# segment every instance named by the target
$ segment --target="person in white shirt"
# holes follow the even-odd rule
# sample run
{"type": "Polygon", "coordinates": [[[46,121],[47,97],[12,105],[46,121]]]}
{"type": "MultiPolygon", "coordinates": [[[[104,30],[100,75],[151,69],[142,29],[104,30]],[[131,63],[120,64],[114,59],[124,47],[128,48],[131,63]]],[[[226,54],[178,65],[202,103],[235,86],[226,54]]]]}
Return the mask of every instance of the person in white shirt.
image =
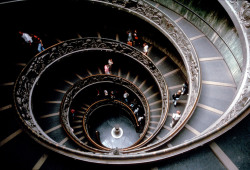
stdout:
{"type": "Polygon", "coordinates": [[[138,107],[134,110],[134,114],[138,117],[139,107],[138,107]]]}
{"type": "Polygon", "coordinates": [[[143,116],[140,116],[138,119],[139,126],[141,126],[143,123],[142,122],[144,118],[143,116]]]}
{"type": "Polygon", "coordinates": [[[143,46],[143,52],[146,56],[148,53],[148,47],[147,43],[144,43],[143,46]]]}
{"type": "Polygon", "coordinates": [[[141,121],[145,118],[141,116],[141,117],[138,118],[138,122],[141,123],[141,121]]]}
{"type": "Polygon", "coordinates": [[[19,33],[26,43],[29,43],[31,45],[33,42],[32,38],[28,33],[24,33],[20,31],[19,32],[19,33]]]}
{"type": "Polygon", "coordinates": [[[112,59],[109,59],[108,62],[109,66],[112,66],[113,64],[113,63],[112,59]]]}
{"type": "Polygon", "coordinates": [[[128,98],[129,94],[126,90],[123,95],[123,97],[126,103],[128,103],[128,98]]]}
{"type": "Polygon", "coordinates": [[[170,126],[171,128],[175,126],[176,122],[177,123],[181,116],[181,112],[178,110],[177,109],[176,113],[173,113],[172,118],[172,123],[171,121],[170,126]]]}
{"type": "Polygon", "coordinates": [[[108,96],[109,95],[107,90],[104,90],[104,95],[106,99],[108,96]]]}
{"type": "Polygon", "coordinates": [[[110,74],[111,74],[111,69],[113,64],[113,60],[111,59],[108,60],[108,65],[106,66],[108,70],[107,73],[110,74]]]}

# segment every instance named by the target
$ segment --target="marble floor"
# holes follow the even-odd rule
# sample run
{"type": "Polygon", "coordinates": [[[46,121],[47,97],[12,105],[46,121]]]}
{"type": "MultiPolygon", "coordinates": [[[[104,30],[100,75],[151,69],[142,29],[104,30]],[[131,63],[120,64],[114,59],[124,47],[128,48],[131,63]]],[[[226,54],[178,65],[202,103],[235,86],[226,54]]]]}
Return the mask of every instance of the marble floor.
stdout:
{"type": "Polygon", "coordinates": [[[103,145],[109,148],[125,148],[130,146],[134,144],[139,138],[140,133],[137,133],[135,127],[129,118],[127,116],[129,115],[124,114],[122,109],[116,108],[108,107],[104,109],[102,109],[96,113],[94,114],[101,114],[95,122],[94,127],[91,128],[92,133],[93,135],[95,131],[99,131],[100,133],[100,140],[103,145]],[[115,135],[113,130],[113,136],[112,133],[112,129],[118,124],[120,128],[120,133],[116,135],[115,135]]]}

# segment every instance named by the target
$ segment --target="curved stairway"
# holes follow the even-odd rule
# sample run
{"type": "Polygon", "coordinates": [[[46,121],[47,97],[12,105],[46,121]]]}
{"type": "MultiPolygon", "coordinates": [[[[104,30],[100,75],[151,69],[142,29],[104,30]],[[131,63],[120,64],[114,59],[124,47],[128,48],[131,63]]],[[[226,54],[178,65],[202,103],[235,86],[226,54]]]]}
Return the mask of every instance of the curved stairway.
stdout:
{"type": "MultiPolygon", "coordinates": [[[[50,71],[41,77],[34,95],[35,100],[33,105],[36,119],[43,130],[46,133],[53,139],[59,143],[67,139],[67,134],[65,134],[60,122],[59,111],[61,102],[65,94],[71,85],[80,80],[86,77],[98,75],[103,73],[103,69],[100,69],[95,61],[104,61],[108,59],[106,57],[105,60],[101,57],[94,57],[101,54],[95,53],[87,55],[94,60],[90,60],[86,63],[81,62],[82,60],[81,55],[76,59],[69,65],[71,59],[67,59],[59,64],[54,68],[50,69],[50,71]],[[64,68],[66,67],[71,69],[69,70],[64,68]],[[57,76],[59,75],[65,75],[63,76],[57,76]]],[[[143,69],[138,66],[135,68],[139,70],[134,70],[134,68],[130,68],[127,72],[126,64],[133,63],[131,60],[127,61],[123,60],[120,57],[119,61],[114,58],[115,65],[121,66],[116,71],[114,65],[112,69],[112,74],[119,75],[125,79],[129,80],[132,83],[138,85],[139,89],[144,93],[145,97],[150,97],[149,104],[151,110],[158,107],[161,108],[159,102],[161,98],[157,92],[157,88],[156,86],[147,74],[137,71],[143,69]],[[125,74],[121,73],[125,71],[125,74]],[[124,65],[120,64],[123,63],[124,65]]],[[[91,100],[90,95],[88,98],[84,99],[83,98],[81,110],[77,110],[77,117],[82,118],[83,114],[86,110],[91,104],[91,100]],[[87,99],[87,103],[85,100],[87,99]]],[[[150,114],[150,118],[154,123],[159,121],[161,112],[154,112],[156,113],[150,114]]],[[[73,126],[73,130],[77,129],[82,128],[82,120],[75,120],[75,124],[73,126]]],[[[153,128],[147,132],[152,133],[153,128]]],[[[104,88],[103,90],[99,93],[103,93],[104,88]]],[[[80,139],[84,136],[79,136],[80,139]]],[[[95,93],[91,95],[95,95],[95,93]]]]}
{"type": "MultiPolygon", "coordinates": [[[[161,146],[161,149],[170,148],[185,143],[199,135],[208,128],[221,117],[231,103],[235,96],[237,86],[234,81],[225,62],[216,48],[197,28],[184,19],[175,21],[190,39],[196,51],[200,61],[202,76],[202,90],[198,104],[191,118],[182,130],[172,139],[167,143],[161,146]]],[[[11,95],[13,90],[13,86],[18,74],[28,61],[16,57],[21,53],[16,52],[16,54],[12,54],[14,60],[4,59],[4,63],[8,63],[9,68],[17,71],[6,74],[6,78],[1,79],[1,91],[4,95],[6,99],[1,104],[2,119],[9,123],[4,123],[1,132],[1,154],[8,155],[13,159],[18,160],[18,164],[27,168],[34,168],[39,161],[45,161],[42,168],[46,169],[46,167],[51,166],[62,167],[73,160],[62,158],[65,162],[59,165],[53,156],[62,157],[47,150],[32,141],[27,136],[13,120],[16,114],[12,103],[11,95]],[[29,156],[23,158],[22,152],[29,156]],[[28,158],[29,164],[24,164],[28,158]],[[19,150],[19,154],[16,154],[15,150],[19,150]],[[19,144],[24,144],[21,148],[19,144]],[[12,157],[15,152],[15,158],[12,157]],[[36,152],[32,152],[35,148],[36,152]]],[[[42,97],[38,100],[43,102],[41,108],[36,108],[39,114],[36,116],[39,123],[46,133],[60,144],[75,149],[80,149],[75,144],[68,139],[60,124],[60,121],[58,116],[59,104],[66,90],[76,81],[86,76],[98,74],[102,73],[102,68],[81,67],[81,62],[78,67],[74,67],[74,70],[70,69],[70,73],[65,70],[63,77],[59,76],[62,72],[55,70],[49,80],[45,78],[44,83],[39,84],[42,90],[39,89],[37,95],[42,97]]],[[[147,78],[137,74],[137,71],[128,69],[126,66],[114,68],[113,74],[120,76],[129,80],[138,86],[144,93],[148,100],[152,114],[148,134],[149,135],[154,131],[158,121],[161,107],[157,102],[160,98],[157,89],[151,88],[150,80],[143,83],[147,78]]],[[[163,74],[168,85],[170,96],[179,89],[186,78],[179,67],[165,54],[157,48],[157,44],[153,44],[148,55],[163,74]]],[[[169,126],[171,119],[171,114],[177,109],[184,110],[185,104],[188,96],[182,96],[176,108],[170,102],[169,115],[162,129],[152,142],[151,144],[158,142],[172,130],[169,126]]],[[[221,170],[223,166],[213,154],[210,149],[215,145],[205,146],[204,150],[199,149],[197,154],[206,155],[203,159],[208,158],[216,164],[207,166],[210,168],[217,165],[221,170]]],[[[112,34],[111,37],[109,31],[99,32],[94,31],[85,36],[87,37],[96,33],[97,36],[115,39],[124,36],[123,33],[112,34]]],[[[52,38],[51,45],[59,41],[75,38],[75,36],[69,37],[62,34],[56,38],[52,38]]],[[[177,14],[165,9],[166,15],[175,20],[181,17],[177,14]]],[[[222,147],[221,137],[215,142],[222,147]]],[[[198,159],[192,151],[191,154],[192,160],[198,159]]],[[[178,168],[178,166],[172,163],[169,167],[178,168]]],[[[81,166],[80,163],[74,161],[75,166],[81,166]]],[[[183,156],[183,158],[184,162],[191,162],[183,156]]],[[[74,35],[81,36],[78,32],[73,32],[74,35]]],[[[86,165],[91,167],[96,165],[85,163],[86,165]]],[[[144,39],[150,41],[153,39],[148,39],[146,34],[144,39]]],[[[149,164],[153,167],[158,166],[158,164],[149,164]]],[[[165,165],[162,161],[159,165],[164,167],[165,165]]],[[[231,131],[224,136],[230,136],[231,131]]],[[[244,122],[238,126],[245,126],[244,122]]],[[[179,162],[179,160],[173,160],[173,162],[179,162]]],[[[161,5],[157,7],[163,8],[161,5]]],[[[241,139],[241,136],[236,137],[241,139]]],[[[189,164],[194,165],[194,163],[189,164]]]]}

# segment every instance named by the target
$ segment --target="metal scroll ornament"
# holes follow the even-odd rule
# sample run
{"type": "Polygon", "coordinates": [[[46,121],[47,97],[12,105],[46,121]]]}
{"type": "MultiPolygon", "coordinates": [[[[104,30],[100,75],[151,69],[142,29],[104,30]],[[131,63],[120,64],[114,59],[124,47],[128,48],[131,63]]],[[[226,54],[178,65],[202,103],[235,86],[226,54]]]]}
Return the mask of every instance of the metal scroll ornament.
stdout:
{"type": "MultiPolygon", "coordinates": [[[[79,146],[87,146],[76,137],[72,131],[70,126],[69,119],[69,112],[71,104],[76,96],[84,89],[89,87],[92,85],[104,83],[110,83],[114,84],[118,86],[122,86],[126,88],[131,90],[137,97],[137,98],[142,105],[143,107],[144,112],[146,116],[146,122],[147,122],[144,128],[141,136],[139,140],[137,141],[140,141],[146,133],[147,132],[147,128],[149,124],[149,114],[150,112],[148,103],[145,96],[140,91],[139,89],[127,80],[113,75],[97,75],[93,76],[90,76],[76,82],[67,92],[64,96],[60,109],[60,115],[63,127],[79,146]]],[[[86,112],[84,116],[84,124],[86,125],[87,120],[91,113],[91,108],[94,109],[90,106],[90,110],[86,111],[86,112]]],[[[97,148],[101,149],[105,149],[110,150],[106,148],[103,148],[90,139],[86,128],[85,133],[85,134],[88,138],[97,148]]],[[[110,103],[118,102],[117,100],[113,101],[105,100],[103,102],[99,102],[99,104],[107,103],[112,102],[110,103]]],[[[137,121],[136,118],[137,117],[133,118],[135,122],[136,125],[137,121]]],[[[130,111],[127,112],[131,112],[131,109],[130,111]]],[[[118,103],[121,104],[121,102],[118,103]]],[[[133,117],[133,112],[132,115],[133,117]]]]}
{"type": "Polygon", "coordinates": [[[246,1],[245,0],[242,4],[240,12],[240,16],[241,20],[245,26],[246,28],[250,28],[250,3],[246,1]]]}
{"type": "Polygon", "coordinates": [[[193,45],[185,34],[179,27],[176,23],[161,11],[149,3],[145,1],[141,0],[108,0],[89,0],[91,1],[118,8],[119,10],[123,10],[132,14],[144,20],[152,25],[161,32],[169,39],[179,52],[182,58],[186,68],[188,76],[190,94],[187,101],[186,107],[183,112],[181,118],[177,124],[168,135],[165,136],[166,139],[170,140],[169,136],[173,137],[184,125],[189,119],[193,113],[198,102],[199,97],[201,92],[201,77],[199,61],[193,45]]]}
{"type": "MultiPolygon", "coordinates": [[[[61,43],[51,47],[40,53],[31,60],[27,65],[19,76],[16,82],[14,92],[14,99],[16,108],[18,113],[21,120],[28,129],[38,138],[43,137],[49,142],[56,143],[46,135],[37,123],[33,115],[32,104],[32,95],[37,82],[39,81],[39,79],[46,70],[56,62],[74,53],[82,51],[98,50],[119,53],[133,59],[142,65],[152,76],[155,80],[159,88],[162,98],[162,113],[165,114],[167,113],[168,105],[168,97],[167,86],[163,77],[159,70],[155,67],[152,61],[146,56],[136,49],[123,43],[113,40],[108,39],[92,38],[85,38],[81,39],[74,39],[67,41],[61,43]]],[[[76,87],[75,90],[77,90],[81,87],[76,87]]]]}

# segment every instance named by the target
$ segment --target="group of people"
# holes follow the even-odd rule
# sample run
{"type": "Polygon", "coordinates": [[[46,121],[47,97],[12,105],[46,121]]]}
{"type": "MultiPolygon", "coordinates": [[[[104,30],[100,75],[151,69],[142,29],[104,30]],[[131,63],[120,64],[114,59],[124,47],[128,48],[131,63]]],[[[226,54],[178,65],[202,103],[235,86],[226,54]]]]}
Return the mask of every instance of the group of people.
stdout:
{"type": "MultiPolygon", "coordinates": [[[[27,33],[20,31],[19,32],[19,33],[21,37],[25,43],[31,45],[29,46],[35,45],[38,52],[40,52],[44,50],[46,48],[44,48],[42,40],[36,35],[27,33]]],[[[141,43],[138,36],[136,28],[133,32],[129,30],[130,31],[127,31],[128,38],[127,39],[127,44],[132,45],[130,46],[135,46],[141,44],[141,43]]],[[[143,43],[143,52],[146,56],[148,53],[148,49],[149,47],[147,43],[143,43]]],[[[110,73],[110,71],[112,64],[107,64],[109,65],[105,65],[105,73],[110,73]]]]}
{"type": "Polygon", "coordinates": [[[104,89],[103,92],[103,96],[97,88],[97,97],[100,98],[102,97],[106,99],[113,99],[117,98],[116,93],[117,95],[117,91],[113,90],[110,91],[110,94],[107,89],[104,89]]]}
{"type": "Polygon", "coordinates": [[[97,93],[97,95],[96,95],[98,98],[113,99],[123,100],[130,108],[131,109],[138,120],[139,124],[142,124],[143,119],[145,119],[144,115],[140,114],[141,106],[137,101],[135,98],[131,100],[130,99],[130,95],[127,90],[123,90],[125,91],[121,94],[116,90],[110,90],[104,89],[102,94],[99,89],[96,89],[97,93]]]}
{"type": "Polygon", "coordinates": [[[38,52],[40,52],[44,50],[44,48],[41,38],[40,39],[37,35],[25,33],[21,31],[19,31],[19,35],[20,35],[24,42],[25,43],[30,45],[28,46],[33,46],[33,44],[36,48],[38,52]]]}
{"type": "MultiPolygon", "coordinates": [[[[141,43],[138,36],[137,31],[138,30],[134,30],[133,32],[129,30],[130,31],[127,31],[128,38],[127,39],[127,44],[132,46],[136,46],[141,44],[141,43]]],[[[143,43],[143,54],[147,55],[148,53],[148,51],[149,47],[147,43],[143,43]]]]}
{"type": "MultiPolygon", "coordinates": [[[[38,52],[44,51],[44,47],[42,41],[37,35],[25,33],[20,31],[18,32],[25,43],[31,45],[29,46],[35,45],[38,52]]],[[[134,113],[138,119],[138,121],[141,125],[142,120],[145,119],[145,115],[141,116],[139,116],[140,104],[139,106],[134,98],[130,104],[129,103],[128,97],[129,99],[129,93],[125,90],[123,94],[123,98],[125,102],[129,105],[131,109],[133,109],[134,113]]],[[[175,107],[176,107],[178,99],[179,100],[182,94],[183,95],[184,95],[188,93],[188,82],[186,81],[183,85],[181,90],[178,90],[177,92],[172,95],[174,106],[175,107]]],[[[132,31],[134,32],[128,31],[127,32],[128,37],[127,39],[127,43],[132,46],[135,46],[140,44],[140,42],[137,34],[137,30],[132,31]]],[[[181,116],[181,112],[177,109],[176,113],[173,113],[172,118],[172,122],[170,123],[170,127],[174,127],[176,123],[177,123],[181,116]]],[[[108,63],[104,66],[104,70],[105,74],[111,74],[111,69],[113,64],[113,60],[112,59],[108,59],[108,63]]],[[[116,98],[115,91],[110,91],[109,95],[108,90],[104,90],[104,97],[107,98],[115,99],[116,98]]],[[[148,53],[148,49],[149,47],[147,43],[143,43],[143,54],[147,55],[148,53]]],[[[74,119],[74,117],[75,111],[76,110],[72,109],[70,111],[74,119]]],[[[98,89],[97,97],[101,95],[98,89]]]]}
{"type": "Polygon", "coordinates": [[[140,44],[138,34],[137,35],[137,30],[134,30],[133,32],[129,30],[130,31],[127,31],[128,38],[127,39],[127,44],[133,46],[139,45],[140,44]]]}
{"type": "MultiPolygon", "coordinates": [[[[180,99],[181,95],[185,95],[186,93],[188,96],[188,82],[186,81],[182,86],[182,88],[172,95],[174,106],[175,108],[177,105],[177,101],[180,99]]],[[[127,31],[128,38],[127,39],[127,44],[133,46],[140,44],[139,39],[137,34],[137,30],[134,30],[134,32],[130,31],[127,31]]],[[[170,127],[174,127],[176,123],[177,123],[181,116],[181,113],[178,109],[176,112],[177,113],[173,113],[172,118],[172,122],[170,123],[170,127]]],[[[149,47],[147,43],[143,43],[143,54],[148,55],[149,47]]],[[[136,116],[138,117],[138,122],[139,122],[145,118],[143,117],[136,116]]],[[[127,95],[125,92],[124,97],[124,98],[127,103],[127,95]]],[[[137,110],[133,111],[136,112],[137,112],[137,110]]],[[[138,107],[137,109],[139,109],[138,107]]]]}
{"type": "MultiPolygon", "coordinates": [[[[181,90],[179,90],[175,93],[172,96],[173,101],[174,105],[175,108],[177,105],[177,101],[180,99],[181,95],[185,95],[186,93],[188,96],[188,82],[186,81],[182,86],[181,90]]],[[[181,116],[181,112],[178,110],[177,109],[176,113],[173,113],[172,118],[172,122],[170,123],[170,127],[174,127],[176,123],[177,123],[181,116]]]]}
{"type": "MultiPolygon", "coordinates": [[[[144,114],[143,116],[139,116],[139,111],[141,106],[139,105],[137,105],[137,103],[136,99],[132,100],[129,105],[129,94],[126,90],[125,90],[123,94],[123,98],[126,104],[128,104],[132,110],[134,107],[135,109],[133,111],[138,120],[139,124],[141,125],[144,118],[144,114]]],[[[108,59],[108,64],[104,65],[104,70],[105,74],[111,74],[111,69],[113,64],[113,60],[112,59],[108,59]]],[[[113,91],[112,89],[109,94],[108,90],[105,89],[103,95],[104,93],[104,98],[108,98],[115,99],[116,97],[117,91],[113,91]]],[[[100,91],[97,88],[97,96],[100,97],[101,95],[100,91]]]]}
{"type": "Polygon", "coordinates": [[[129,93],[125,90],[123,94],[124,101],[128,104],[129,104],[129,107],[133,110],[134,114],[136,117],[138,121],[139,125],[142,125],[142,122],[145,118],[145,114],[143,114],[143,115],[139,113],[141,106],[140,106],[135,98],[129,102],[129,93]]]}

